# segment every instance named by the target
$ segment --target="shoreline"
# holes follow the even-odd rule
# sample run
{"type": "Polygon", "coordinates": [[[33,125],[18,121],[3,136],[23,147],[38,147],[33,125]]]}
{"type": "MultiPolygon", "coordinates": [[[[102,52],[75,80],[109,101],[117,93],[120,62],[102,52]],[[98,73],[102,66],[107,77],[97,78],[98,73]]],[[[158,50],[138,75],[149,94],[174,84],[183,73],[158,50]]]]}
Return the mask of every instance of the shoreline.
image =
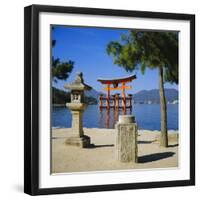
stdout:
{"type": "MultiPolygon", "coordinates": [[[[112,128],[104,128],[92,127],[94,128],[83,127],[83,129],[89,129],[96,130],[94,129],[105,130],[103,129],[108,130],[116,130],[112,128]]],[[[160,130],[156,130],[144,129],[138,129],[138,131],[147,132],[160,132],[160,130]]],[[[69,127],[52,127],[51,126],[52,130],[63,129],[72,129],[69,127]]],[[[168,131],[169,135],[171,133],[177,132],[177,134],[179,130],[177,129],[169,129],[168,131]]]]}
{"type": "Polygon", "coordinates": [[[66,107],[66,105],[64,104],[53,104],[50,106],[55,107],[66,107]]]}
{"type": "MultiPolygon", "coordinates": [[[[134,105],[160,105],[160,103],[134,103],[134,105]]],[[[59,106],[67,106],[64,104],[53,104],[51,105],[56,107],[59,106]]],[[[167,103],[167,105],[177,105],[180,103],[167,103]]],[[[96,103],[92,104],[87,104],[90,105],[99,105],[96,103]]],[[[67,103],[67,102],[66,101],[66,103],[67,103]]]]}

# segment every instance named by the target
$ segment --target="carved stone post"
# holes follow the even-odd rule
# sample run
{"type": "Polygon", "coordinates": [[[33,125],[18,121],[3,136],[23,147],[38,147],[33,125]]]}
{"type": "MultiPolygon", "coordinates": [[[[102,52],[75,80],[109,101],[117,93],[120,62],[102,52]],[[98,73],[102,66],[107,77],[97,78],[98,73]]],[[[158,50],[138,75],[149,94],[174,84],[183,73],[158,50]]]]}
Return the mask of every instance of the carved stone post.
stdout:
{"type": "Polygon", "coordinates": [[[137,145],[137,123],[136,125],[134,116],[130,115],[121,115],[120,114],[118,123],[116,125],[117,132],[116,139],[116,159],[121,162],[137,162],[137,156],[138,152],[137,145]]]}

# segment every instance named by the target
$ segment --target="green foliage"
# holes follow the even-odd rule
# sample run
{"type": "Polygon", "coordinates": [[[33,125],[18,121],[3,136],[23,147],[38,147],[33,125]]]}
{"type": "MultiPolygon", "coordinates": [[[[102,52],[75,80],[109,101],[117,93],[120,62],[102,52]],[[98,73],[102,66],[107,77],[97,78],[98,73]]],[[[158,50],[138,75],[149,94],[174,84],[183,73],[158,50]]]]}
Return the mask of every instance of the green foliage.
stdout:
{"type": "Polygon", "coordinates": [[[54,81],[55,81],[56,83],[57,79],[64,80],[66,80],[71,72],[72,72],[73,68],[74,62],[70,61],[66,62],[60,62],[59,58],[56,59],[52,58],[52,76],[54,81]]]}
{"type": "Polygon", "coordinates": [[[178,32],[161,32],[139,31],[135,31],[131,30],[128,34],[121,35],[120,41],[114,41],[110,42],[107,46],[107,51],[108,55],[112,56],[113,60],[113,63],[118,65],[122,67],[127,71],[131,72],[140,68],[141,72],[144,74],[146,67],[151,68],[163,67],[165,80],[174,83],[172,82],[178,83],[178,32]]]}
{"type": "Polygon", "coordinates": [[[56,44],[56,40],[52,40],[52,46],[53,48],[56,44]]]}

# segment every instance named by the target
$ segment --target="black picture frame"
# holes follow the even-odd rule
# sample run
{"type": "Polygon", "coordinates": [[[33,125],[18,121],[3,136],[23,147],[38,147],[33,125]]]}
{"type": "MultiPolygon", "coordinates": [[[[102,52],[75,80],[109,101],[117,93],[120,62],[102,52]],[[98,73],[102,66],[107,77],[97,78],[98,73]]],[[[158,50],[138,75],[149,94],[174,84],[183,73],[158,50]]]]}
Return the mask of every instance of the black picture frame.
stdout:
{"type": "Polygon", "coordinates": [[[72,7],[51,6],[43,5],[32,5],[24,8],[24,14],[24,74],[24,128],[24,192],[31,195],[37,195],[54,194],[67,193],[90,192],[131,189],[154,188],[181,186],[194,185],[195,183],[195,15],[187,14],[164,13],[156,12],[131,11],[123,10],[99,9],[94,8],[72,7]],[[148,18],[158,19],[183,20],[189,21],[190,25],[190,178],[187,180],[168,181],[156,182],[132,183],[122,184],[116,184],[100,185],[73,187],[39,188],[39,15],[41,12],[60,13],[91,14],[90,15],[116,16],[148,18]]]}

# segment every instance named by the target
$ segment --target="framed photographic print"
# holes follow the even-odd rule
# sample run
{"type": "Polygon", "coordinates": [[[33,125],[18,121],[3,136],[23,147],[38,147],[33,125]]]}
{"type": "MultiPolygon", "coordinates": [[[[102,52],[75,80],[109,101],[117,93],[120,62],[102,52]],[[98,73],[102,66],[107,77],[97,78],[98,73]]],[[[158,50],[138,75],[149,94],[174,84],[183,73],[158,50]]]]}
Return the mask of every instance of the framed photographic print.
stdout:
{"type": "Polygon", "coordinates": [[[25,39],[25,79],[24,158],[24,192],[33,195],[117,190],[195,185],[195,16],[190,14],[183,14],[117,10],[91,8],[33,5],[25,8],[25,27],[24,31],[25,39]]]}

